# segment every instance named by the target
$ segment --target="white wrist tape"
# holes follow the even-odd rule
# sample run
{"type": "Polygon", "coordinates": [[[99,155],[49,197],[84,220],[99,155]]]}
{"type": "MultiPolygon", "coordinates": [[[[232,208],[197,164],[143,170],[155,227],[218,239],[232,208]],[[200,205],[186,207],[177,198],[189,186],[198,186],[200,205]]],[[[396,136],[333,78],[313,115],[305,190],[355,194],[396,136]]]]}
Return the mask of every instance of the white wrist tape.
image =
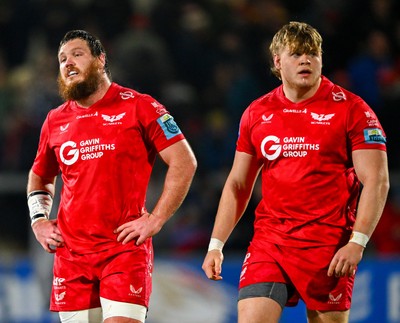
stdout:
{"type": "Polygon", "coordinates": [[[28,200],[28,204],[31,221],[31,225],[37,221],[42,218],[48,219],[50,214],[53,202],[53,199],[50,193],[46,191],[39,190],[37,191],[30,192],[27,198],[28,200]]]}
{"type": "Polygon", "coordinates": [[[353,231],[350,238],[349,242],[352,242],[360,245],[364,247],[365,248],[369,240],[369,237],[365,234],[360,232],[354,231],[353,231]]]}
{"type": "Polygon", "coordinates": [[[217,250],[222,251],[223,247],[224,247],[224,243],[218,239],[214,238],[211,238],[210,241],[208,249],[208,251],[213,250],[217,250]]]}

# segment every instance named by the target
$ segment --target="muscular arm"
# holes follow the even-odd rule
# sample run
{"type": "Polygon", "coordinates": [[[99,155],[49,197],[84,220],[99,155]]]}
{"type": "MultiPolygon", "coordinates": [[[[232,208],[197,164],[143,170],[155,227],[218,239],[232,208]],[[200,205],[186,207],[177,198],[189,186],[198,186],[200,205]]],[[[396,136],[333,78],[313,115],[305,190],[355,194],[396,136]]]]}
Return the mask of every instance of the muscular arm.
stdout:
{"type": "MultiPolygon", "coordinates": [[[[221,197],[216,217],[212,234],[212,238],[215,238],[225,243],[243,214],[248,204],[258,175],[260,170],[261,166],[254,157],[248,154],[240,152],[236,152],[232,168],[224,186],[221,197]]],[[[221,279],[220,275],[223,258],[222,252],[218,250],[210,250],[207,254],[202,267],[208,278],[217,280],[221,279]]]]}
{"type": "MultiPolygon", "coordinates": [[[[366,234],[369,238],[375,229],[381,216],[386,200],[389,188],[389,179],[386,152],[378,150],[357,150],[352,153],[354,167],[357,175],[363,186],[358,205],[356,221],[352,230],[366,234]]],[[[329,276],[334,274],[338,276],[350,275],[354,274],[357,264],[361,261],[364,249],[364,247],[350,241],[347,245],[338,250],[331,262],[328,271],[329,276]]]]}
{"type": "Polygon", "coordinates": [[[231,233],[243,214],[249,202],[260,167],[253,156],[240,152],[236,152],[232,168],[224,186],[219,204],[217,213],[212,234],[212,237],[220,240],[225,243],[231,233]]]}
{"type": "Polygon", "coordinates": [[[157,218],[161,226],[175,213],[182,203],[188,192],[197,167],[197,163],[195,157],[186,140],[183,140],[167,148],[160,152],[161,159],[169,166],[165,177],[164,186],[160,197],[151,213],[156,218],[157,218]]]}
{"type": "Polygon", "coordinates": [[[175,213],[182,203],[188,192],[197,167],[197,163],[194,155],[187,141],[183,139],[160,152],[161,159],[165,162],[168,167],[162,192],[152,212],[144,215],[139,219],[124,224],[114,231],[119,234],[117,240],[125,243],[137,237],[137,244],[141,244],[146,239],[158,233],[166,221],[175,213]]]}
{"type": "Polygon", "coordinates": [[[362,232],[370,237],[375,229],[378,223],[385,205],[389,187],[389,179],[386,152],[375,150],[357,150],[353,152],[353,161],[356,173],[363,186],[357,210],[357,216],[353,231],[362,232]]]}
{"type": "MultiPolygon", "coordinates": [[[[56,220],[46,220],[46,217],[36,222],[32,225],[32,229],[34,233],[37,240],[47,252],[51,253],[55,252],[55,248],[50,248],[50,246],[57,247],[63,246],[64,242],[60,232],[57,226],[56,220]]],[[[27,190],[27,194],[38,190],[49,192],[53,197],[55,193],[55,187],[56,177],[52,177],[48,178],[41,177],[36,174],[31,170],[28,176],[27,190]]]]}
{"type": "Polygon", "coordinates": [[[43,190],[49,192],[53,197],[55,192],[55,187],[56,177],[46,178],[41,177],[37,175],[31,170],[29,173],[28,178],[27,191],[27,195],[31,192],[37,190],[43,190]]]}

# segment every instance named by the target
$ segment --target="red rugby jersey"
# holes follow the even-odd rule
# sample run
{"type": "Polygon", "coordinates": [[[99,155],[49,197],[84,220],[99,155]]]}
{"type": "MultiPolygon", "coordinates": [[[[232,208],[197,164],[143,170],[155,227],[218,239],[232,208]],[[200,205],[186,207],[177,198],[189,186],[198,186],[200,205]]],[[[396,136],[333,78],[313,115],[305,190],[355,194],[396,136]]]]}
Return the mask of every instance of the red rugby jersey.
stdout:
{"type": "Polygon", "coordinates": [[[50,111],[42,127],[38,151],[32,169],[35,174],[44,177],[56,176],[61,170],[63,185],[58,213],[58,225],[68,248],[79,253],[91,253],[106,249],[115,245],[116,236],[112,231],[122,224],[139,216],[145,208],[146,193],[153,165],[158,152],[184,138],[179,128],[163,106],[152,97],[112,83],[104,98],[87,109],[81,108],[73,101],[69,101],[55,109],[50,111]]]}
{"type": "Polygon", "coordinates": [[[351,151],[359,149],[373,149],[386,150],[386,141],[384,132],[374,112],[360,97],[334,84],[323,76],[320,87],[314,96],[299,103],[294,103],[285,98],[282,85],[256,100],[245,110],[241,120],[237,150],[256,156],[263,163],[262,174],[262,199],[255,212],[255,234],[254,238],[288,246],[306,247],[320,245],[332,245],[343,239],[347,239],[355,220],[356,205],[359,194],[360,185],[352,164],[351,151]]]}

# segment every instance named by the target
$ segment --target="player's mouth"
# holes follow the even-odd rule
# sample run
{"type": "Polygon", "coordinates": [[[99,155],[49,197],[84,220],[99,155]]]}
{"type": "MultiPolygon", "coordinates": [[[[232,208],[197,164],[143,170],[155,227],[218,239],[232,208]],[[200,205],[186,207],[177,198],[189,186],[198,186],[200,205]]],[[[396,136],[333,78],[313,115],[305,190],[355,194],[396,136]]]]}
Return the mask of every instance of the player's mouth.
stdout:
{"type": "Polygon", "coordinates": [[[66,78],[67,77],[69,79],[71,79],[78,75],[78,72],[75,70],[72,70],[68,71],[66,78]]]}
{"type": "Polygon", "coordinates": [[[312,74],[312,71],[309,69],[304,69],[298,72],[299,75],[304,77],[312,74]]]}

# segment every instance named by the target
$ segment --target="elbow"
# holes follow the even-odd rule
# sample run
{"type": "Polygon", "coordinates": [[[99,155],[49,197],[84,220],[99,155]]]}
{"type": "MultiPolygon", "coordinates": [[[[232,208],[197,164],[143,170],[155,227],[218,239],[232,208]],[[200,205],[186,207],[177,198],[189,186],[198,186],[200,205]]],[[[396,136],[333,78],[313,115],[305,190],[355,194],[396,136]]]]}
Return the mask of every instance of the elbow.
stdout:
{"type": "Polygon", "coordinates": [[[179,167],[177,168],[178,172],[181,177],[193,178],[197,169],[198,164],[197,163],[196,156],[195,158],[194,154],[189,154],[187,157],[180,160],[179,167]]]}
{"type": "Polygon", "coordinates": [[[187,164],[187,166],[188,170],[192,177],[194,176],[198,166],[197,160],[195,156],[193,154],[192,156],[187,164]]]}
{"type": "Polygon", "coordinates": [[[387,196],[390,188],[390,181],[388,176],[386,176],[381,182],[381,189],[383,194],[387,196]]]}

